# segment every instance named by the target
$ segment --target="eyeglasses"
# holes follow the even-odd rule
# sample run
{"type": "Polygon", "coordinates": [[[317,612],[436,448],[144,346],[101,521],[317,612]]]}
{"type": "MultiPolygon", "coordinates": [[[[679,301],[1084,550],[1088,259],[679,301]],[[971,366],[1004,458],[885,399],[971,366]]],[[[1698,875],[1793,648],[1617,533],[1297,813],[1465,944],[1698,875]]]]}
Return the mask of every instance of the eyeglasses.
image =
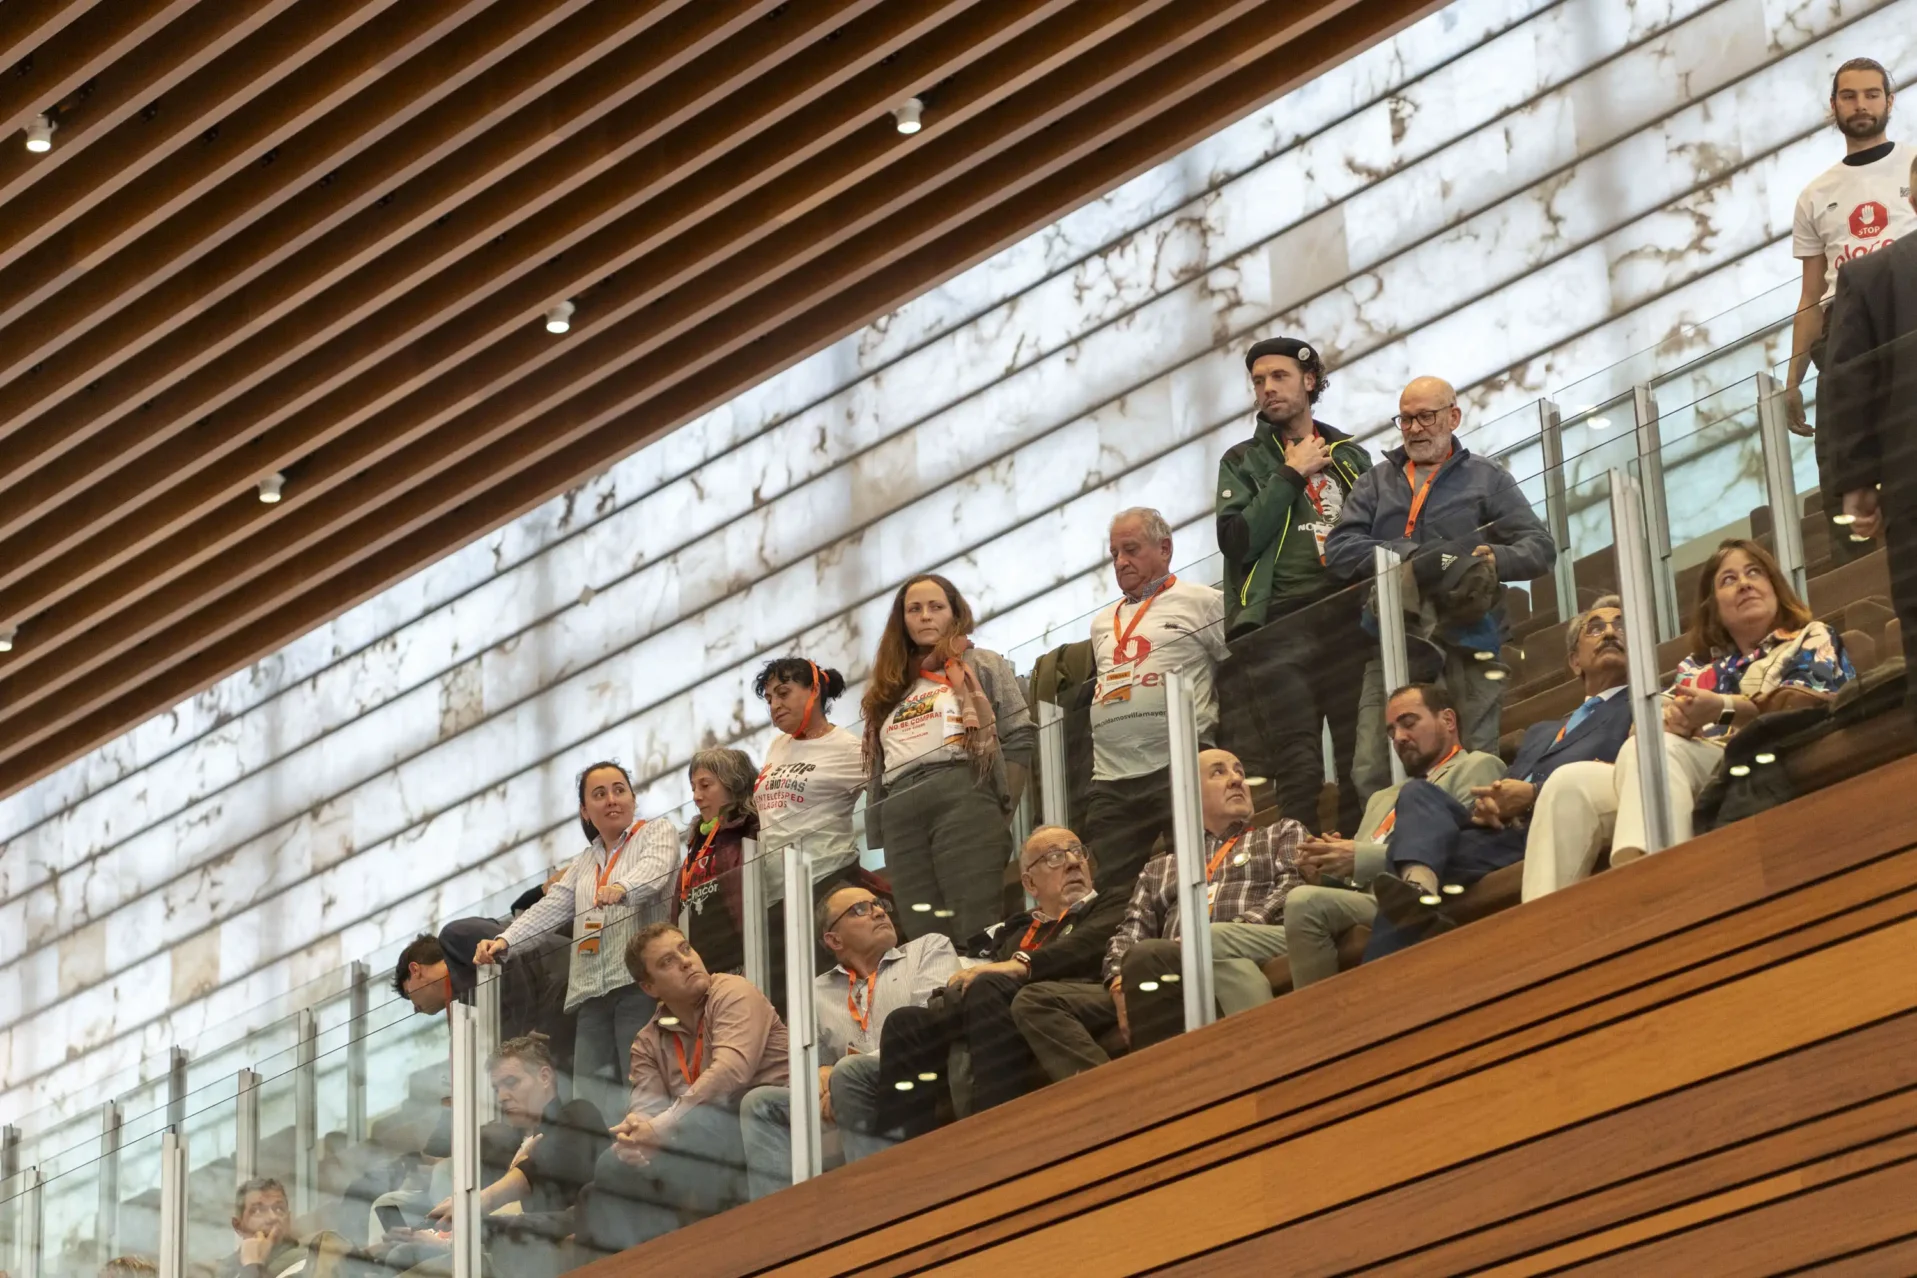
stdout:
{"type": "Polygon", "coordinates": [[[1090,854],[1082,844],[1074,844],[1067,847],[1057,848],[1033,859],[1024,867],[1028,871],[1041,868],[1049,870],[1056,870],[1075,863],[1082,864],[1089,862],[1090,854]]]}
{"type": "Polygon", "coordinates": [[[1625,626],[1622,618],[1613,619],[1600,617],[1593,617],[1586,622],[1582,629],[1584,635],[1592,637],[1598,637],[1609,631],[1614,631],[1621,636],[1625,631],[1625,626]]]}
{"type": "Polygon", "coordinates": [[[1401,431],[1409,429],[1414,423],[1419,427],[1426,430],[1433,429],[1443,415],[1456,407],[1455,401],[1436,410],[1428,410],[1410,414],[1399,414],[1392,417],[1391,422],[1401,431]]]}
{"type": "Polygon", "coordinates": [[[877,899],[867,899],[853,903],[831,920],[824,930],[830,932],[838,922],[849,916],[855,918],[867,918],[875,912],[888,915],[885,905],[877,899]]]}

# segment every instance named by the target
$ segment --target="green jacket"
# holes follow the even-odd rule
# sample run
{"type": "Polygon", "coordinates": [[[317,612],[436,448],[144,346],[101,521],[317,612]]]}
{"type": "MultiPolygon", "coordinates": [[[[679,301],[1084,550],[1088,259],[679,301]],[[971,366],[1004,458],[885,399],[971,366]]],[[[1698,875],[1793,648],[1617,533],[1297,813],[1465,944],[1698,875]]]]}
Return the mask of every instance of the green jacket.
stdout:
{"type": "MultiPolygon", "coordinates": [[[[1336,587],[1320,560],[1314,536],[1301,527],[1319,519],[1307,495],[1304,477],[1285,463],[1283,449],[1271,424],[1260,415],[1254,437],[1229,449],[1220,460],[1216,498],[1217,540],[1224,562],[1227,632],[1237,633],[1263,625],[1270,618],[1272,601],[1302,606],[1336,587]]],[[[1327,470],[1347,497],[1356,481],[1373,465],[1367,450],[1336,429],[1314,421],[1318,433],[1327,441],[1333,463],[1327,470]]]]}

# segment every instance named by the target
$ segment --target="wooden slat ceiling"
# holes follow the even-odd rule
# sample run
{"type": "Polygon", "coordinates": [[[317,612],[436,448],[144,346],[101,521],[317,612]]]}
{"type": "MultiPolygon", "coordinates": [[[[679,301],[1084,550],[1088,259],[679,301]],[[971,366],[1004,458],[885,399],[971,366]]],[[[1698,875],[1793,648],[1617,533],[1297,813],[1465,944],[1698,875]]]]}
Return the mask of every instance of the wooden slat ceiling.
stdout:
{"type": "Polygon", "coordinates": [[[0,663],[0,794],[19,788],[600,470],[635,449],[1322,71],[1434,6],[1427,0],[0,0],[0,628],[18,627],[0,663]],[[889,112],[914,94],[925,102],[923,131],[901,136],[889,112]],[[55,124],[50,151],[29,153],[25,130],[43,112],[55,124]],[[543,312],[564,298],[576,305],[569,334],[545,332],[543,312]],[[273,471],[285,475],[284,501],[263,505],[255,485],[273,471]]]}

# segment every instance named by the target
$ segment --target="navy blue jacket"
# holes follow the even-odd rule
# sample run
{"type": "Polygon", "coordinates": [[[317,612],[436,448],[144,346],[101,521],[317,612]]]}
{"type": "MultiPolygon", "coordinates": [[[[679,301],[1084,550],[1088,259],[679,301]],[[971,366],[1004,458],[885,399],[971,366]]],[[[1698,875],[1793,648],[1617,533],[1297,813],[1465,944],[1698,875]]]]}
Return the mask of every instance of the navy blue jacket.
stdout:
{"type": "Polygon", "coordinates": [[[1629,692],[1627,687],[1614,693],[1561,741],[1555,740],[1558,731],[1568,717],[1535,724],[1528,729],[1508,771],[1507,776],[1541,785],[1559,767],[1567,763],[1586,761],[1613,763],[1631,731],[1632,716],[1629,692]]]}
{"type": "Polygon", "coordinates": [[[1327,568],[1342,580],[1355,581],[1373,574],[1373,547],[1383,544],[1409,559],[1421,545],[1452,540],[1469,541],[1493,547],[1500,581],[1528,581],[1550,572],[1557,554],[1549,533],[1507,470],[1458,445],[1436,474],[1412,537],[1403,536],[1413,494],[1404,471],[1406,456],[1402,447],[1385,452],[1383,460],[1355,482],[1325,546],[1327,568]]]}

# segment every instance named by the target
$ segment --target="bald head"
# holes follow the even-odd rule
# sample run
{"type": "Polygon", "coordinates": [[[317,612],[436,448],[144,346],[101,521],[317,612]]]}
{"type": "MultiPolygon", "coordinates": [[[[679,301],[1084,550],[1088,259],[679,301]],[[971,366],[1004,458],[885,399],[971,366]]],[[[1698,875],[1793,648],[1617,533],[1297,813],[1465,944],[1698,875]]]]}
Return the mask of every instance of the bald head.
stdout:
{"type": "Polygon", "coordinates": [[[1397,424],[1401,432],[1407,456],[1418,465],[1440,465],[1452,450],[1452,438],[1461,419],[1455,390],[1448,382],[1433,376],[1421,376],[1412,380],[1401,393],[1397,424]]]}

